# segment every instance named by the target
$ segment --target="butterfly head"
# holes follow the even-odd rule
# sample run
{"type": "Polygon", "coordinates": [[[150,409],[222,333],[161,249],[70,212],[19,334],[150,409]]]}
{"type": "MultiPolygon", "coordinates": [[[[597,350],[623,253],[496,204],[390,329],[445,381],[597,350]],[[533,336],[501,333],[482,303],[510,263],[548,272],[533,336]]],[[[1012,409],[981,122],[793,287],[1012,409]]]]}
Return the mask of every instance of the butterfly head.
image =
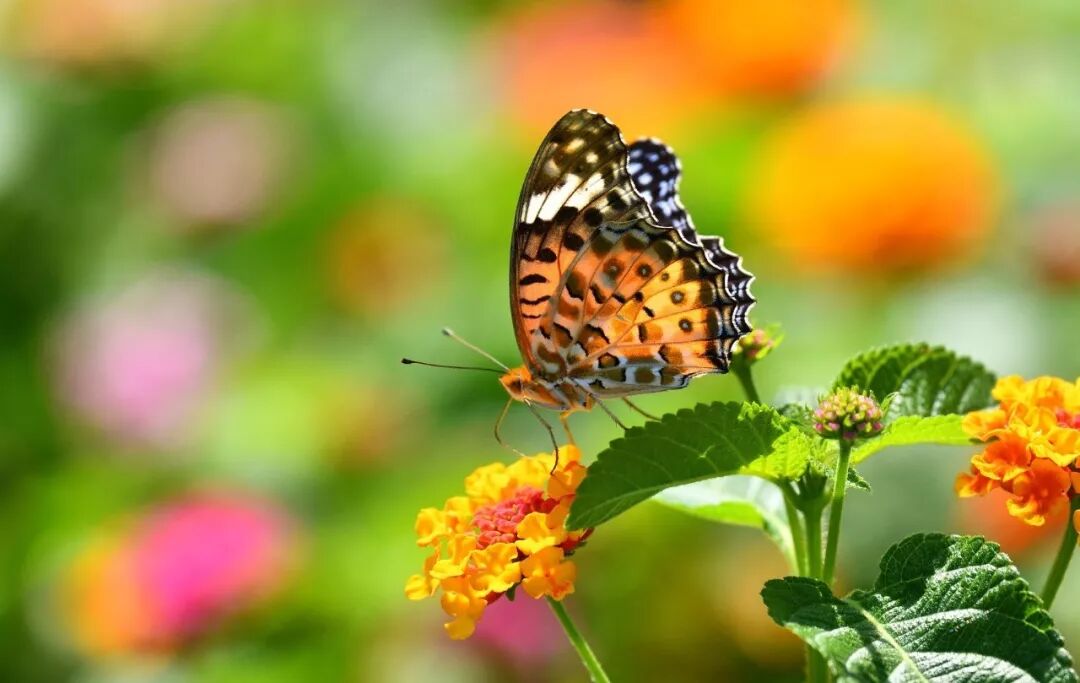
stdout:
{"type": "Polygon", "coordinates": [[[534,377],[526,365],[510,369],[499,378],[511,398],[533,404],[563,411],[588,409],[592,402],[589,396],[565,382],[556,384],[534,377]]]}

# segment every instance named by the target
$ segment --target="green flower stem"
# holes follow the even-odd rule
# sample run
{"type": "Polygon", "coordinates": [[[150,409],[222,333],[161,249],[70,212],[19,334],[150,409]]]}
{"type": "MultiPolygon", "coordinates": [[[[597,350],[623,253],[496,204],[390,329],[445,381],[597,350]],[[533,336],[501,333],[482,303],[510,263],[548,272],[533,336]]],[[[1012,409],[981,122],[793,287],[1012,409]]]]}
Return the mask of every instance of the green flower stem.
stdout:
{"type": "Polygon", "coordinates": [[[805,528],[795,503],[795,494],[789,482],[781,482],[780,486],[783,494],[786,513],[792,537],[793,550],[795,555],[795,565],[794,570],[801,576],[806,576],[808,572],[806,539],[805,528]]]}
{"type": "MultiPolygon", "coordinates": [[[[804,505],[799,504],[804,502],[798,497],[790,483],[785,482],[780,486],[783,492],[786,512],[791,530],[798,574],[802,576],[814,576],[820,567],[821,549],[821,534],[820,519],[822,508],[820,503],[816,500],[804,505]],[[799,512],[800,508],[804,510],[806,520],[805,527],[799,512]]],[[[818,651],[806,644],[807,679],[808,683],[826,683],[828,674],[825,660],[818,651]]]]}
{"type": "Polygon", "coordinates": [[[748,401],[755,403],[762,403],[752,376],[751,364],[741,353],[732,359],[731,365],[731,369],[733,373],[739,381],[748,401]]]}
{"type": "MultiPolygon", "coordinates": [[[[1061,544],[1041,594],[1042,601],[1047,610],[1052,605],[1077,546],[1078,535],[1071,513],[1066,522],[1061,544]]],[[[1070,511],[1075,511],[1080,508],[1080,495],[1071,497],[1070,511]]]]}
{"type": "Polygon", "coordinates": [[[807,553],[807,570],[806,575],[812,578],[820,578],[822,566],[822,543],[821,520],[822,507],[817,504],[808,509],[804,507],[804,513],[806,521],[807,553]]]}
{"type": "Polygon", "coordinates": [[[561,624],[570,642],[577,652],[583,664],[587,670],[593,683],[610,683],[610,680],[586,640],[574,624],[561,602],[554,600],[549,597],[547,601],[561,624]]]}
{"type": "Polygon", "coordinates": [[[834,484],[830,514],[828,536],[822,578],[827,585],[831,586],[834,574],[844,499],[847,487],[847,481],[852,443],[848,440],[842,438],[839,442],[839,455],[834,484]]]}
{"type": "MultiPolygon", "coordinates": [[[[806,559],[807,571],[803,574],[812,578],[820,578],[822,566],[821,562],[822,542],[821,517],[823,506],[819,499],[810,502],[803,509],[806,522],[807,553],[806,559]]],[[[808,643],[806,647],[807,667],[807,683],[826,683],[828,679],[828,671],[826,663],[822,655],[808,643]]]]}
{"type": "Polygon", "coordinates": [[[808,683],[826,683],[828,680],[828,668],[823,656],[815,649],[807,644],[807,677],[808,683]]]}

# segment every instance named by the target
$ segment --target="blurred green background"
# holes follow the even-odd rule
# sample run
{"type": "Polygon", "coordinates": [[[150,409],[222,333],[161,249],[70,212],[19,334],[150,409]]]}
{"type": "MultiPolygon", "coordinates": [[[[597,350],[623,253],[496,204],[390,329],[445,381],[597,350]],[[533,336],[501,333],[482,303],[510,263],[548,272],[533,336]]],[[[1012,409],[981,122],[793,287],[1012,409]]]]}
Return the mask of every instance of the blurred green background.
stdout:
{"type": "MultiPolygon", "coordinates": [[[[490,375],[402,367],[401,355],[453,364],[478,360],[438,334],[445,324],[511,364],[518,363],[507,303],[507,247],[519,185],[541,135],[568,107],[589,107],[609,115],[629,137],[656,135],[675,146],[683,161],[682,196],[702,233],[722,234],[757,276],[755,323],[782,323],[786,341],[757,371],[765,395],[813,391],[829,382],[847,356],[872,344],[931,340],[970,354],[1001,374],[1080,376],[1080,6],[1070,0],[877,0],[667,0],[624,2],[193,0],[5,0],[0,11],[0,671],[17,681],[577,681],[585,677],[541,602],[493,605],[473,640],[450,643],[438,604],[405,601],[403,583],[424,561],[411,530],[417,510],[456,495],[473,467],[509,457],[490,436],[505,395],[490,375]]],[[[779,554],[753,530],[723,528],[647,503],[599,530],[578,558],[579,580],[568,604],[616,681],[798,681],[802,654],[796,640],[768,621],[757,594],[766,579],[786,572],[779,554]]],[[[971,453],[945,449],[889,452],[861,468],[875,492],[853,494],[841,555],[841,582],[853,587],[873,580],[880,551],[910,531],[982,532],[1005,544],[1030,579],[1040,581],[1059,528],[1030,529],[1006,517],[1002,500],[956,501],[951,484],[971,453]]],[[[713,375],[687,389],[640,399],[653,413],[740,395],[731,378],[713,375]]],[[[546,435],[519,406],[503,428],[508,441],[525,451],[547,448],[546,435]]],[[[598,412],[572,418],[587,459],[618,433],[598,412]]],[[[1080,643],[1080,615],[1065,609],[1080,592],[1072,576],[1054,613],[1069,645],[1080,643]]]]}

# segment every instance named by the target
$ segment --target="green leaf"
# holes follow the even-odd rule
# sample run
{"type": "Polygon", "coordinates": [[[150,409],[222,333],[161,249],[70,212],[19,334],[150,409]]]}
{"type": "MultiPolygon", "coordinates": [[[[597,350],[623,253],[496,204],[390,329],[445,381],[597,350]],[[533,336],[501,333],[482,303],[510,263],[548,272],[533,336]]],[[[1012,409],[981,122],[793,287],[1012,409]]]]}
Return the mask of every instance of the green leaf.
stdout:
{"type": "Polygon", "coordinates": [[[869,492],[872,490],[871,486],[868,481],[861,476],[852,466],[848,471],[847,480],[847,488],[854,488],[869,492]]]}
{"type": "Polygon", "coordinates": [[[794,554],[791,533],[787,518],[782,492],[772,483],[756,476],[727,476],[670,488],[656,495],[654,500],[666,506],[706,520],[732,525],[745,526],[761,529],[780,549],[794,565],[794,554]]]}
{"type": "Polygon", "coordinates": [[[943,348],[918,344],[878,348],[856,356],[846,364],[833,386],[834,390],[846,386],[856,386],[863,390],[872,392],[878,400],[884,400],[889,394],[897,393],[888,414],[888,419],[908,415],[926,416],[968,412],[984,408],[992,402],[991,392],[996,380],[994,374],[975,361],[943,348]]]}
{"type": "Polygon", "coordinates": [[[727,402],[699,405],[629,429],[600,453],[577,491],[568,523],[572,529],[592,527],[610,519],[666,488],[732,474],[751,474],[774,479],[794,479],[801,475],[807,464],[807,453],[813,446],[813,438],[797,428],[771,408],[760,404],[727,402]]]}
{"type": "Polygon", "coordinates": [[[822,581],[795,576],[767,582],[761,594],[773,620],[791,630],[824,656],[839,680],[856,682],[915,681],[962,683],[1029,681],[1062,683],[1078,681],[1063,642],[1050,617],[1008,557],[995,545],[980,537],[921,534],[907,538],[888,550],[881,561],[879,577],[872,591],[856,591],[845,598],[836,598],[822,581]]]}
{"type": "Polygon", "coordinates": [[[929,417],[909,416],[901,417],[887,425],[880,435],[859,443],[852,452],[852,462],[857,463],[884,449],[894,446],[925,444],[948,445],[970,445],[971,439],[962,429],[963,416],[952,414],[929,417]]]}

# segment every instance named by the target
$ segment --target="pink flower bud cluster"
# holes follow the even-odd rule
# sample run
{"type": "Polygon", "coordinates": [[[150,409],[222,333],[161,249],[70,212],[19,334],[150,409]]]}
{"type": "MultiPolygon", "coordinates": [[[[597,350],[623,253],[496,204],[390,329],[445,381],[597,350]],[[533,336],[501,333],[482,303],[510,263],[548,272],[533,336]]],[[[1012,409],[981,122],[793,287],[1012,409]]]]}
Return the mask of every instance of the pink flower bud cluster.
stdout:
{"type": "Polygon", "coordinates": [[[872,397],[861,393],[855,388],[843,388],[824,398],[814,412],[814,428],[822,437],[852,441],[873,436],[881,432],[883,428],[882,422],[883,411],[872,397]]]}

